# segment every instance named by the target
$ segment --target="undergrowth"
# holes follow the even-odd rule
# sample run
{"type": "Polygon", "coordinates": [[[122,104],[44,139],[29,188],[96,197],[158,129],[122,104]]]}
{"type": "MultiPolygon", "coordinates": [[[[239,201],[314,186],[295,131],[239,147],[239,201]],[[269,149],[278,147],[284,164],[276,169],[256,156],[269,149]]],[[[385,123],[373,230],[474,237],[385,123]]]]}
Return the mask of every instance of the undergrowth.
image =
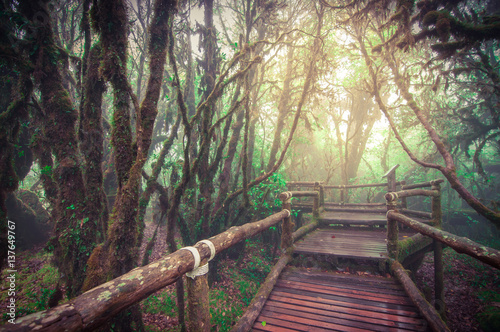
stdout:
{"type": "MultiPolygon", "coordinates": [[[[48,304],[51,297],[55,292],[59,279],[58,269],[51,264],[52,254],[41,251],[34,254],[29,251],[22,251],[17,258],[15,269],[15,292],[16,318],[22,317],[32,313],[47,309],[49,308],[48,304]]],[[[8,289],[5,284],[0,295],[0,302],[3,308],[10,299],[8,289]]],[[[11,274],[8,269],[4,269],[1,274],[2,280],[7,280],[7,276],[11,274]]],[[[4,310],[2,317],[2,324],[8,320],[7,315],[4,310]]]]}
{"type": "MultiPolygon", "coordinates": [[[[484,332],[493,332],[500,331],[500,270],[496,270],[485,264],[467,255],[459,254],[449,248],[447,254],[449,258],[455,258],[463,264],[472,268],[477,272],[473,275],[469,276],[465,276],[462,271],[458,271],[449,265],[445,265],[445,272],[449,273],[457,277],[464,278],[469,282],[471,288],[476,290],[476,295],[482,304],[482,311],[476,315],[476,319],[484,332]]],[[[500,239],[490,239],[486,240],[478,241],[482,244],[491,248],[500,249],[500,239]]]]}
{"type": "MultiPolygon", "coordinates": [[[[461,331],[481,330],[485,332],[493,332],[500,331],[500,271],[467,255],[458,253],[449,247],[443,251],[443,259],[445,279],[445,297],[447,308],[448,324],[452,330],[461,331]]],[[[427,270],[428,274],[422,281],[424,287],[432,288],[434,284],[433,271],[433,258],[431,252],[426,257],[422,271],[427,270]]],[[[496,249],[500,249],[500,239],[496,238],[476,241],[481,244],[496,249]]]]}
{"type": "MultiPolygon", "coordinates": [[[[237,261],[228,258],[220,261],[218,269],[220,281],[214,283],[210,289],[209,297],[210,305],[211,331],[229,331],[235,322],[242,314],[253,298],[260,285],[264,281],[272,266],[271,249],[258,242],[247,240],[244,258],[237,261]]],[[[159,322],[146,325],[147,331],[161,331],[165,329],[176,331],[180,330],[176,319],[178,310],[176,305],[174,288],[170,287],[145,299],[142,303],[143,313],[154,315],[160,320],[171,322],[167,327],[159,322]]]]}

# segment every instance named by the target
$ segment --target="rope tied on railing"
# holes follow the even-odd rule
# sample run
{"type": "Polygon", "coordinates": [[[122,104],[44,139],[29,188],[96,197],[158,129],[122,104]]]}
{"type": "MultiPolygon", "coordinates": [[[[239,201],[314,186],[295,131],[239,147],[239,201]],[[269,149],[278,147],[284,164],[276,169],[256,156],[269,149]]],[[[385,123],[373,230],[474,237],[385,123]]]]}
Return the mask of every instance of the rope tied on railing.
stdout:
{"type": "Polygon", "coordinates": [[[397,192],[390,192],[385,195],[385,198],[386,200],[391,202],[397,200],[399,197],[397,192]]]}
{"type": "MultiPolygon", "coordinates": [[[[209,266],[208,262],[201,266],[199,266],[201,259],[199,251],[193,246],[187,246],[189,247],[184,247],[179,250],[184,249],[190,251],[194,257],[195,263],[193,269],[185,274],[189,277],[194,279],[198,276],[201,276],[207,274],[209,270],[209,266]]],[[[215,245],[209,240],[202,240],[194,244],[202,243],[206,244],[210,249],[211,254],[208,260],[209,261],[213,259],[216,253],[215,245]]]]}
{"type": "Polygon", "coordinates": [[[283,201],[290,199],[294,196],[293,195],[291,191],[285,191],[287,192],[283,192],[279,195],[279,199],[283,201]]]}

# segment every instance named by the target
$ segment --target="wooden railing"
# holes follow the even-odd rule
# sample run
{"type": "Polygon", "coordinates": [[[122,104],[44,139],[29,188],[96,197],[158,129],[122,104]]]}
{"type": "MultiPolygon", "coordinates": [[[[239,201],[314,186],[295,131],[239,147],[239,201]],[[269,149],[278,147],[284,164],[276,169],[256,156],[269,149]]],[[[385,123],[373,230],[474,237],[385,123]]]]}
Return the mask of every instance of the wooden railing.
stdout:
{"type": "Polygon", "coordinates": [[[281,247],[284,252],[278,261],[269,273],[267,278],[261,285],[255,296],[243,315],[230,332],[244,332],[250,330],[255,320],[261,311],[281,272],[287,264],[292,259],[293,247],[293,243],[306,234],[318,227],[318,222],[317,218],[321,207],[321,198],[320,188],[316,182],[313,187],[318,190],[310,191],[290,191],[281,193],[279,197],[282,202],[282,211],[292,211],[292,197],[313,197],[313,217],[310,223],[303,226],[294,232],[294,225],[291,214],[284,218],[282,224],[281,247]]]}
{"type": "Polygon", "coordinates": [[[464,253],[488,264],[500,270],[500,251],[481,245],[467,238],[463,238],[441,230],[441,221],[442,217],[441,206],[441,194],[440,185],[444,180],[436,180],[429,182],[406,186],[401,191],[388,193],[385,195],[387,207],[387,249],[391,264],[391,270],[398,278],[414,303],[420,310],[434,331],[450,331],[443,320],[445,316],[444,285],[443,256],[442,257],[443,244],[448,246],[460,253],[464,253]],[[400,262],[410,252],[414,252],[429,243],[430,238],[434,249],[435,303],[433,307],[426,301],[400,262]],[[400,205],[404,207],[399,211],[398,199],[404,200],[408,197],[423,196],[431,197],[431,217],[434,227],[415,220],[402,213],[411,214],[422,216],[424,212],[407,210],[405,201],[400,205]],[[420,233],[402,241],[398,240],[398,222],[420,233]],[[432,189],[422,189],[428,187],[432,189]]]}
{"type": "Polygon", "coordinates": [[[323,207],[335,207],[335,210],[350,211],[356,208],[363,207],[365,212],[385,212],[385,202],[373,203],[349,203],[348,200],[350,190],[355,189],[382,187],[386,187],[388,192],[396,191],[397,187],[405,184],[405,181],[396,181],[396,169],[400,166],[395,164],[383,177],[388,181],[381,183],[362,184],[344,185],[326,185],[321,182],[308,182],[302,181],[288,182],[287,185],[288,189],[295,188],[313,188],[315,190],[320,192],[320,201],[323,207]],[[325,192],[330,189],[334,197],[337,190],[339,190],[339,200],[335,202],[325,202],[325,192]]]}
{"type": "MultiPolygon", "coordinates": [[[[134,269],[123,275],[88,291],[73,299],[68,303],[18,319],[15,324],[7,324],[0,329],[7,331],[91,331],[101,326],[121,311],[146,298],[151,294],[173,283],[195,267],[195,259],[192,253],[187,250],[180,249],[148,265],[134,269]]],[[[289,220],[283,223],[286,230],[281,233],[293,239],[293,234],[289,234],[289,229],[286,223],[291,223],[290,216],[290,210],[284,208],[280,212],[258,221],[239,226],[232,227],[226,231],[208,239],[213,244],[216,254],[231,247],[237,243],[253,236],[267,229],[283,220],[289,220]]],[[[209,317],[208,290],[206,275],[194,278],[192,287],[188,287],[188,305],[189,309],[188,326],[190,331],[210,331],[209,317]],[[203,293],[191,296],[190,292],[196,292],[203,293]]],[[[209,246],[201,241],[193,246],[199,253],[201,265],[206,263],[212,253],[209,246]]],[[[285,253],[280,261],[282,266],[290,254],[285,253]]],[[[278,273],[282,270],[274,268],[278,273]]]]}

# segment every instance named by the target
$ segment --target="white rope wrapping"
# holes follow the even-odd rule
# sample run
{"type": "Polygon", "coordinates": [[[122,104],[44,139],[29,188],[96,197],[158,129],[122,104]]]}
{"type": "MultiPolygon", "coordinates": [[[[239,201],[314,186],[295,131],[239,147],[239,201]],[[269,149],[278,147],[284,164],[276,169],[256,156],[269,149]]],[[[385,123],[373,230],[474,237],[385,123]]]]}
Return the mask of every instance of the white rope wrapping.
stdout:
{"type": "Polygon", "coordinates": [[[190,251],[194,258],[195,262],[194,266],[192,271],[186,273],[186,275],[194,279],[195,276],[192,276],[193,272],[197,270],[198,270],[201,259],[200,255],[198,251],[195,247],[189,246],[188,247],[184,247],[179,250],[183,250],[184,249],[190,251]]]}
{"type": "MultiPolygon", "coordinates": [[[[200,267],[199,265],[201,260],[199,252],[195,247],[184,247],[183,249],[189,250],[193,255],[195,259],[195,263],[194,267],[191,271],[186,273],[186,277],[187,276],[191,278],[194,279],[198,276],[205,275],[209,270],[209,266],[208,262],[200,267]]],[[[210,249],[211,255],[208,261],[212,260],[216,254],[216,250],[214,245],[211,241],[207,240],[202,240],[197,243],[203,243],[207,245],[210,249]]]]}
{"type": "Polygon", "coordinates": [[[203,243],[207,245],[210,249],[211,255],[208,261],[211,261],[214,257],[216,253],[216,250],[214,244],[209,240],[202,240],[197,243],[203,243]]]}
{"type": "Polygon", "coordinates": [[[397,201],[395,200],[399,199],[399,197],[397,193],[398,192],[393,192],[389,193],[391,196],[391,201],[397,201]]]}

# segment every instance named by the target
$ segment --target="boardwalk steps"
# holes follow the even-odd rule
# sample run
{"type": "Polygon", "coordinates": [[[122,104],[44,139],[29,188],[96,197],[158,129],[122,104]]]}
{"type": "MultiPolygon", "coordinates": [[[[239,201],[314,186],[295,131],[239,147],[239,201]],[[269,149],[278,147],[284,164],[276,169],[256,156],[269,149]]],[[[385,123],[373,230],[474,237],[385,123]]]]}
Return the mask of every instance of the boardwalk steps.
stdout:
{"type": "MultiPolygon", "coordinates": [[[[382,260],[387,258],[386,232],[385,229],[371,229],[367,227],[351,227],[347,229],[323,228],[317,229],[309,234],[303,239],[295,244],[295,248],[294,253],[301,254],[317,254],[330,255],[343,258],[382,260]]],[[[402,232],[398,233],[401,240],[414,234],[414,232],[402,232]]]]}
{"type": "Polygon", "coordinates": [[[281,275],[260,314],[254,323],[252,331],[425,331],[427,327],[426,323],[410,300],[401,286],[394,279],[368,275],[347,275],[328,272],[309,272],[305,269],[287,268],[281,275]]]}

